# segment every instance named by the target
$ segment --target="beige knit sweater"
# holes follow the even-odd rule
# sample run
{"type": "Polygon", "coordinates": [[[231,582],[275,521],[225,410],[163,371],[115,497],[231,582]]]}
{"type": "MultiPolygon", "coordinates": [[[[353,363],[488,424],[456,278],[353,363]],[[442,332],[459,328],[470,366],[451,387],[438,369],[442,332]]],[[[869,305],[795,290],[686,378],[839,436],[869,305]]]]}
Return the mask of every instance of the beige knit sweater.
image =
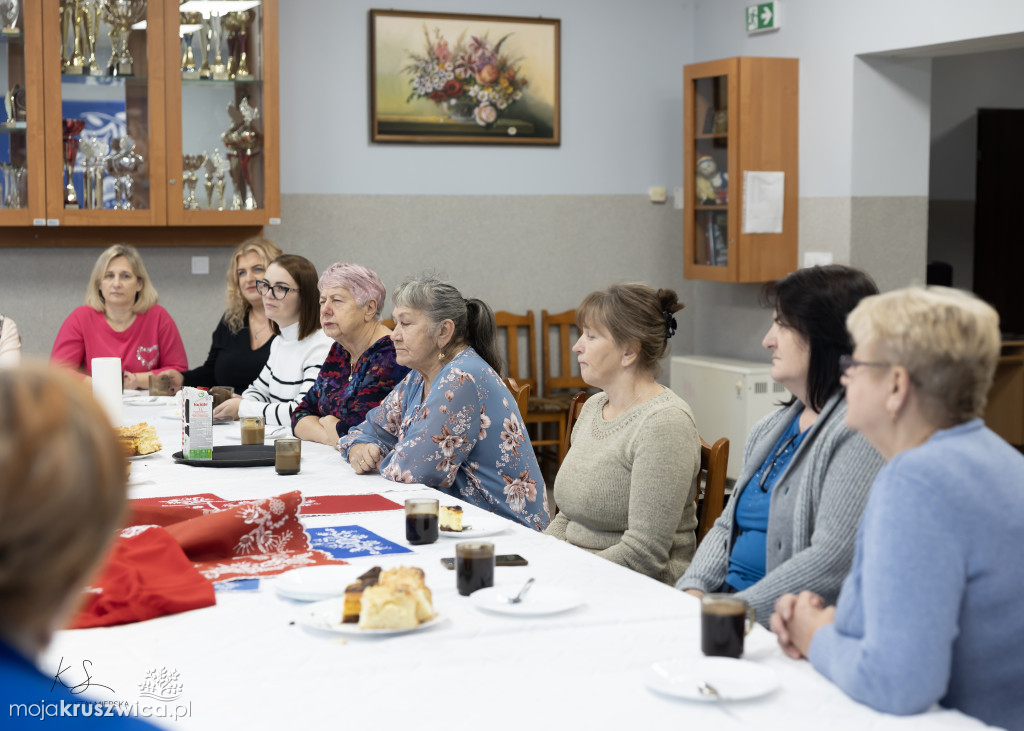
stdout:
{"type": "Polygon", "coordinates": [[[545,533],[671,585],[685,572],[695,551],[695,493],[700,464],[700,439],[689,406],[668,388],[658,395],[631,408],[609,422],[601,416],[608,397],[603,392],[587,400],[572,433],[572,445],[555,479],[554,495],[559,511],[545,533]]]}

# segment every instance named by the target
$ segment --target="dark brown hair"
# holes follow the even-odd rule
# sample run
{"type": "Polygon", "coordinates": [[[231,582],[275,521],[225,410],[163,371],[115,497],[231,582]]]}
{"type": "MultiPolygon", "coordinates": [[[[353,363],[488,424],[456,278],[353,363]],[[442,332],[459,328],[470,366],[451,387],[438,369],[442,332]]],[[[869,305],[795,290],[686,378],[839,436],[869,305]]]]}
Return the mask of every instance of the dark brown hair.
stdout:
{"type": "MultiPolygon", "coordinates": [[[[301,341],[321,328],[319,314],[319,304],[318,273],[312,262],[303,256],[291,254],[283,254],[269,263],[283,267],[297,284],[300,301],[298,339],[301,341]]],[[[276,334],[280,334],[280,329],[277,324],[271,321],[271,327],[276,334]]]]}

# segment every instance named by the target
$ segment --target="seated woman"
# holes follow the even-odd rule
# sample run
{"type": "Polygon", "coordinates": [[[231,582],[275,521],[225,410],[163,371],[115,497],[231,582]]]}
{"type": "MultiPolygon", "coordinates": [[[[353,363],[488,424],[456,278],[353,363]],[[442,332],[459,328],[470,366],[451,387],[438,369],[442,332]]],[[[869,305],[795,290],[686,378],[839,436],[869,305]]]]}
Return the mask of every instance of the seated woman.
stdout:
{"type": "Polygon", "coordinates": [[[755,607],[758,621],[766,625],[775,602],[784,593],[807,587],[834,601],[852,560],[856,529],[874,477],[882,465],[882,457],[861,437],[845,426],[846,405],[840,381],[839,356],[852,350],[844,318],[862,298],[878,291],[872,280],[863,272],[840,265],[799,269],[765,290],[767,304],[774,307],[773,323],[762,343],[772,354],[771,378],[791,391],[791,402],[755,424],[747,440],[742,467],[729,502],[700,545],[688,570],[675,586],[698,596],[706,592],[735,591],[755,607]]]}
{"type": "Polygon", "coordinates": [[[424,484],[541,531],[549,524],[545,484],[516,403],[498,374],[502,363],[497,349],[495,317],[489,306],[477,299],[465,300],[455,287],[431,278],[406,280],[395,293],[393,316],[397,324],[392,335],[398,363],[412,369],[391,393],[338,443],[342,455],[358,473],[378,472],[392,481],[424,484]]]}
{"type": "Polygon", "coordinates": [[[61,326],[51,352],[51,362],[66,365],[91,376],[91,360],[98,357],[119,357],[124,375],[124,388],[147,388],[152,375],[169,369],[184,370],[187,365],[187,357],[178,329],[167,311],[157,303],[158,295],[149,278],[138,250],[131,245],[117,244],[106,249],[97,260],[91,274],[85,297],[86,304],[75,309],[61,326]]]}
{"type": "Polygon", "coordinates": [[[277,337],[272,341],[268,360],[260,374],[242,394],[229,398],[214,409],[214,419],[236,419],[242,416],[263,416],[267,425],[290,425],[292,413],[316,379],[330,349],[331,341],[320,328],[316,292],[317,275],[313,264],[303,256],[285,254],[276,258],[267,268],[265,279],[257,281],[256,286],[262,297],[265,312],[277,337]]]}
{"type": "Polygon", "coordinates": [[[241,243],[233,253],[227,272],[226,309],[212,336],[212,341],[206,361],[199,367],[183,372],[172,370],[166,371],[172,392],[176,392],[184,386],[231,386],[238,394],[256,380],[269,358],[271,342],[275,335],[264,309],[262,297],[255,284],[264,277],[269,263],[282,254],[280,248],[267,238],[256,236],[241,243]]]}
{"type": "Polygon", "coordinates": [[[292,426],[295,437],[336,447],[339,437],[346,435],[350,428],[362,422],[370,409],[376,406],[408,372],[409,368],[397,364],[390,330],[381,321],[380,305],[386,298],[386,289],[375,272],[358,264],[336,263],[324,272],[319,281],[320,299],[320,320],[324,333],[335,341],[316,381],[292,415],[292,426]]]}
{"type": "Polygon", "coordinates": [[[574,347],[583,380],[604,391],[587,400],[573,430],[571,446],[556,476],[554,492],[559,511],[545,532],[612,561],[671,585],[683,574],[695,551],[695,499],[700,462],[700,438],[689,406],[673,392],[655,381],[670,338],[675,332],[674,313],[683,308],[673,290],[655,290],[643,284],[619,284],[587,296],[576,311],[581,335],[574,347]]]}
{"type": "Polygon", "coordinates": [[[21,339],[16,324],[13,319],[0,315],[0,368],[10,368],[18,365],[21,360],[21,339]]]}
{"type": "MultiPolygon", "coordinates": [[[[120,526],[126,503],[127,479],[126,462],[106,416],[86,386],[66,372],[36,365],[0,371],[0,474],[0,620],[0,683],[4,700],[3,714],[10,713],[14,728],[28,726],[29,718],[17,718],[16,704],[90,705],[98,701],[69,688],[82,680],[81,676],[71,679],[72,671],[58,678],[61,669],[53,665],[41,671],[35,665],[56,631],[66,626],[84,595],[83,591],[120,526]]],[[[114,726],[133,728],[154,728],[134,717],[103,718],[114,726]]],[[[56,718],[58,725],[93,721],[91,717],[77,718],[56,718]]],[[[97,700],[112,700],[108,694],[97,700]]]]}
{"type": "Polygon", "coordinates": [[[1024,613],[1019,611],[1024,572],[1019,556],[1019,536],[1024,534],[1024,457],[985,426],[982,417],[1000,352],[999,317],[990,306],[962,291],[940,288],[910,288],[868,298],[852,312],[847,322],[857,348],[844,361],[849,425],[876,447],[888,462],[875,481],[858,533],[853,566],[835,606],[811,591],[781,597],[771,622],[786,653],[793,657],[807,656],[815,667],[855,699],[885,713],[920,713],[936,702],[1006,729],[1024,729],[1024,699],[1015,680],[1024,679],[1024,613]]]}

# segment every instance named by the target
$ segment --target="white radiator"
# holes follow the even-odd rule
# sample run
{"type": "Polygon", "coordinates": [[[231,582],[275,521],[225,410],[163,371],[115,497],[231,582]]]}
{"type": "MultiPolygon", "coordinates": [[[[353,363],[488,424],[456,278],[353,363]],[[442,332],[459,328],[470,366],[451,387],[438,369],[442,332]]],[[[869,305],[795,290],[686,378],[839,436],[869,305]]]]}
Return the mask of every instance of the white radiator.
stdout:
{"type": "Polygon", "coordinates": [[[671,389],[689,404],[693,412],[699,433],[709,444],[724,436],[730,439],[730,451],[727,475],[730,479],[736,479],[740,471],[746,440],[750,430],[755,423],[776,408],[778,403],[790,399],[789,391],[770,379],[770,362],[762,363],[715,357],[685,356],[671,358],[670,383],[671,389]]]}

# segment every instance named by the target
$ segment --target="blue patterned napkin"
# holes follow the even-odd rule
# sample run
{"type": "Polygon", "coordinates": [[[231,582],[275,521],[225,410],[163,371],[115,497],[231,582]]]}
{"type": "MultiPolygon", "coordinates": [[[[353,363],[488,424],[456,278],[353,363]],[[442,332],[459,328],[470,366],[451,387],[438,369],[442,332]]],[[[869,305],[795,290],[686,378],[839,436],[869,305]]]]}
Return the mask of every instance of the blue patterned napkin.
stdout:
{"type": "Polygon", "coordinates": [[[336,559],[345,559],[354,557],[413,552],[409,548],[393,543],[358,525],[306,528],[311,547],[324,552],[336,559]]]}

